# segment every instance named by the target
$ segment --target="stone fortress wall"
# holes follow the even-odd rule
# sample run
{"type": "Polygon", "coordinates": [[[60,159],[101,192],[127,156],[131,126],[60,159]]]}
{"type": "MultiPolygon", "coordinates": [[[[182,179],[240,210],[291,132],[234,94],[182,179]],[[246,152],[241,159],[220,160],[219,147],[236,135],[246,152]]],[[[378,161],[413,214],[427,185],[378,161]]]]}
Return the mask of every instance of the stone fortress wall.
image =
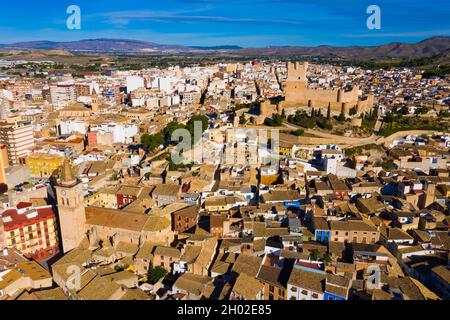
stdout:
{"type": "Polygon", "coordinates": [[[275,111],[281,112],[284,108],[286,114],[291,114],[300,108],[306,109],[313,108],[327,110],[329,105],[333,113],[343,113],[347,116],[351,108],[356,107],[358,115],[373,107],[374,103],[374,98],[372,94],[365,97],[359,96],[359,87],[355,86],[349,91],[342,89],[333,89],[309,88],[307,76],[308,63],[288,62],[288,74],[285,86],[285,100],[275,107],[266,102],[261,104],[261,115],[270,115],[275,111]]]}

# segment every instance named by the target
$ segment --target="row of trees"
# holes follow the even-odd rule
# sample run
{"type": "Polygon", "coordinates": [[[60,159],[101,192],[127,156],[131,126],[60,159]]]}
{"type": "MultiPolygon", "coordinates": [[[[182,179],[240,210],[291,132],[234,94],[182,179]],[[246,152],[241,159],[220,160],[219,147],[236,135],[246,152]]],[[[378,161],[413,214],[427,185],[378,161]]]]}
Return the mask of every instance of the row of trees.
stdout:
{"type": "MultiPolygon", "coordinates": [[[[331,109],[329,106],[327,113],[327,117],[323,116],[320,109],[316,110],[313,107],[309,116],[304,110],[298,110],[295,114],[288,117],[288,121],[293,124],[309,129],[313,128],[317,126],[322,129],[331,130],[333,127],[331,121],[331,109]]],[[[343,115],[344,120],[345,120],[345,116],[343,115]]]]}

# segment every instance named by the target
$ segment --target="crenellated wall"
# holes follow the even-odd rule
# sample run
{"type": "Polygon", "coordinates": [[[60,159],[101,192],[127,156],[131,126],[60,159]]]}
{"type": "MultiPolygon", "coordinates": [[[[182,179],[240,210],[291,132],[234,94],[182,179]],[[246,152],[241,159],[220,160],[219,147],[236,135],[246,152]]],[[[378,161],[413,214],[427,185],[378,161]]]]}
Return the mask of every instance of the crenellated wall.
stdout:
{"type": "Polygon", "coordinates": [[[308,88],[307,83],[308,83],[306,73],[307,73],[308,63],[288,62],[288,74],[285,86],[285,101],[281,102],[278,110],[294,108],[310,108],[310,107],[327,109],[329,105],[333,112],[344,112],[347,116],[350,109],[357,106],[357,114],[361,113],[368,109],[373,107],[374,99],[372,95],[362,98],[359,94],[359,87],[355,86],[349,91],[342,89],[334,89],[308,88]]]}

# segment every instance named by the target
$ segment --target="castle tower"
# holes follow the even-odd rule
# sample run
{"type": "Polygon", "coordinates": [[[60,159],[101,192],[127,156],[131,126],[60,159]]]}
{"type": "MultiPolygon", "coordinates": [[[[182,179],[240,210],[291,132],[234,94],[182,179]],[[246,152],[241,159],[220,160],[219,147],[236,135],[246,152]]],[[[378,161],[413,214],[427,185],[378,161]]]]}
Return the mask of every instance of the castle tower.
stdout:
{"type": "Polygon", "coordinates": [[[91,106],[92,112],[96,114],[97,113],[99,112],[99,105],[98,96],[96,91],[94,87],[92,92],[91,99],[91,106]]]}
{"type": "Polygon", "coordinates": [[[301,63],[295,62],[296,63],[288,62],[287,68],[288,72],[285,87],[285,99],[287,102],[305,100],[305,91],[307,84],[307,76],[308,62],[301,63]]]}
{"type": "Polygon", "coordinates": [[[307,70],[309,65],[308,62],[301,63],[297,62],[293,63],[292,62],[288,62],[287,71],[288,71],[287,78],[287,82],[307,82],[307,70]]]}
{"type": "Polygon", "coordinates": [[[66,253],[79,245],[85,235],[85,210],[83,196],[82,184],[73,173],[71,165],[66,157],[61,172],[61,178],[58,184],[55,186],[57,198],[61,236],[63,248],[63,252],[66,253]]]}

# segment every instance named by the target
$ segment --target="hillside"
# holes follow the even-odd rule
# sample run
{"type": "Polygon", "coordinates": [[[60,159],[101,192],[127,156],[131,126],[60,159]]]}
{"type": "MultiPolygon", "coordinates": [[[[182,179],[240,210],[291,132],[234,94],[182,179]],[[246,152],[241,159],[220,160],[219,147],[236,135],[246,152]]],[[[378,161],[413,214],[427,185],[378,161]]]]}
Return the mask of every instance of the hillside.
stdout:
{"type": "Polygon", "coordinates": [[[300,56],[309,56],[329,58],[340,58],[346,60],[350,59],[355,60],[397,59],[415,59],[436,56],[450,49],[450,37],[433,37],[415,44],[393,43],[379,46],[367,47],[358,46],[344,47],[318,46],[319,47],[284,47],[256,48],[242,49],[234,52],[243,55],[260,55],[283,56],[295,55],[300,56]]]}
{"type": "Polygon", "coordinates": [[[450,49],[450,37],[444,36],[437,36],[412,44],[395,42],[379,46],[358,46],[342,47],[322,46],[312,47],[292,46],[257,48],[242,48],[230,45],[218,46],[194,46],[190,47],[178,45],[167,45],[144,41],[121,39],[92,39],[68,42],[57,42],[45,41],[23,42],[5,45],[0,45],[0,50],[54,50],[74,52],[107,53],[132,53],[165,54],[177,53],[202,54],[230,54],[238,56],[271,56],[288,57],[292,56],[301,57],[317,57],[335,59],[360,61],[365,60],[384,60],[388,59],[407,60],[442,56],[442,63],[447,63],[450,49]]]}

